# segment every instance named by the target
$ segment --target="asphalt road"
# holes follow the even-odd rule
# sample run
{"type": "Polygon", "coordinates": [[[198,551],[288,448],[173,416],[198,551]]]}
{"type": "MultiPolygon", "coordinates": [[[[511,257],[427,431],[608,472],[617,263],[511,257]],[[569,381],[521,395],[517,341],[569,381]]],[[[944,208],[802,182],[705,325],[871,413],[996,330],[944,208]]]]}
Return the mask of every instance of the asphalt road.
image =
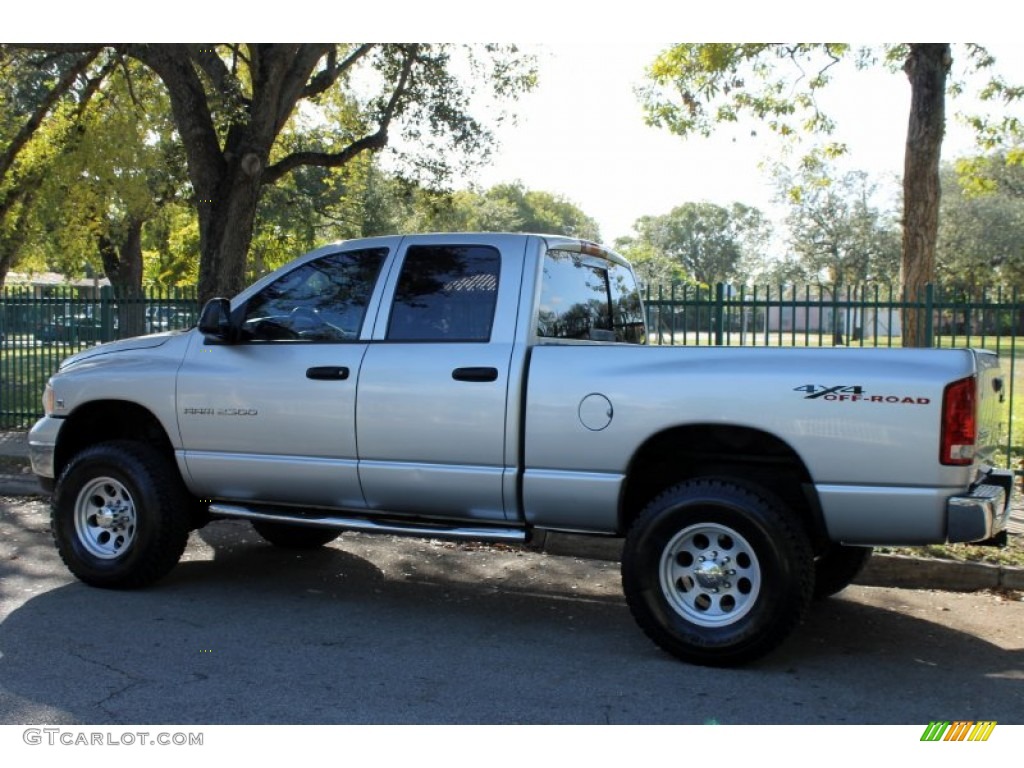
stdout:
{"type": "Polygon", "coordinates": [[[715,670],[681,664],[656,649],[635,626],[622,599],[617,564],[510,549],[348,534],[321,551],[297,555],[265,546],[244,522],[220,522],[194,534],[182,563],[158,586],[140,592],[114,592],[89,588],[70,578],[51,545],[44,501],[3,497],[0,501],[0,724],[395,724],[418,723],[903,724],[924,725],[936,718],[1022,723],[1024,716],[1024,606],[1019,593],[960,593],[857,586],[816,606],[802,627],[777,653],[743,670],[715,670]]]}

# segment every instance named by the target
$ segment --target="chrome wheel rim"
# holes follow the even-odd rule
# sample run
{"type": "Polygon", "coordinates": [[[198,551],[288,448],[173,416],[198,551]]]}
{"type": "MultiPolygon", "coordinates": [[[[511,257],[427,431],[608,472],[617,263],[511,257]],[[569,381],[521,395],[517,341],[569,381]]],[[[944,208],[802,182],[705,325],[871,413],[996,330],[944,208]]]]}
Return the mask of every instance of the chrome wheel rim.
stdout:
{"type": "Polygon", "coordinates": [[[74,512],[75,531],[79,541],[88,553],[97,558],[107,560],[118,558],[130,549],[136,535],[137,519],[134,501],[124,484],[110,477],[101,477],[93,480],[83,487],[76,500],[74,512]]]}
{"type": "Polygon", "coordinates": [[[661,589],[671,607],[687,620],[704,627],[717,627],[730,625],[745,616],[756,603],[762,580],[761,568],[753,548],[745,538],[729,527],[713,523],[701,523],[687,527],[676,534],[663,549],[659,568],[661,589]]]}

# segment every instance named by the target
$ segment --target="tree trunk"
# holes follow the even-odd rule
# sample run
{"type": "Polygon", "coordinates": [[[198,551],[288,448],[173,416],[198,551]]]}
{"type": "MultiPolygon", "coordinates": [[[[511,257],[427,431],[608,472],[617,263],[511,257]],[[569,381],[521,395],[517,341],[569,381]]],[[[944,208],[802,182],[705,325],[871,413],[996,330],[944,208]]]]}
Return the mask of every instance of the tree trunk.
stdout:
{"type": "Polygon", "coordinates": [[[105,235],[99,236],[99,249],[105,272],[114,289],[117,302],[118,324],[116,337],[123,338],[140,335],[146,333],[144,295],[142,290],[143,264],[141,240],[143,220],[133,218],[128,222],[127,233],[123,242],[118,246],[105,235]]]}
{"type": "MultiPolygon", "coordinates": [[[[923,302],[926,285],[934,281],[935,269],[935,250],[938,232],[940,195],[939,166],[944,129],[944,102],[946,82],[952,59],[949,44],[912,44],[904,68],[911,85],[911,106],[906,144],[904,178],[904,201],[901,282],[904,299],[909,302],[923,302]]],[[[932,340],[927,337],[925,311],[908,307],[903,313],[903,346],[908,347],[929,346],[932,340]]]]}
{"type": "Polygon", "coordinates": [[[215,296],[232,297],[246,286],[246,266],[261,189],[261,175],[266,163],[259,157],[266,154],[249,152],[230,165],[215,197],[196,201],[199,210],[201,259],[198,289],[200,305],[215,296]]]}

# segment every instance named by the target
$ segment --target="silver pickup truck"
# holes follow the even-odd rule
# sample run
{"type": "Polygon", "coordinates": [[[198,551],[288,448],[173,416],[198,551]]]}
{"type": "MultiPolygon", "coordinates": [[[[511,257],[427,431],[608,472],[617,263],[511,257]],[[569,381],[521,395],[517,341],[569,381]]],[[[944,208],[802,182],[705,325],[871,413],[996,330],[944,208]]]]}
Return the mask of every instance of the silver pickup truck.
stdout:
{"type": "Polygon", "coordinates": [[[267,541],[285,547],[320,547],[345,530],[523,543],[545,530],[625,538],[621,571],[626,599],[639,625],[660,647],[687,661],[715,665],[743,664],[775,648],[797,625],[813,597],[837,593],[855,577],[875,545],[992,541],[1004,536],[1013,475],[991,466],[1005,389],[995,355],[969,350],[690,348],[648,346],[643,309],[630,266],[618,255],[593,243],[560,237],[512,234],[432,234],[348,241],[317,250],[272,273],[235,298],[209,301],[196,328],[103,344],[68,358],[45,388],[45,414],[29,435],[34,471],[54,489],[52,531],[61,556],[74,575],[93,586],[126,588],[147,585],[166,575],[181,557],[190,532],[213,518],[247,518],[267,541]]]}

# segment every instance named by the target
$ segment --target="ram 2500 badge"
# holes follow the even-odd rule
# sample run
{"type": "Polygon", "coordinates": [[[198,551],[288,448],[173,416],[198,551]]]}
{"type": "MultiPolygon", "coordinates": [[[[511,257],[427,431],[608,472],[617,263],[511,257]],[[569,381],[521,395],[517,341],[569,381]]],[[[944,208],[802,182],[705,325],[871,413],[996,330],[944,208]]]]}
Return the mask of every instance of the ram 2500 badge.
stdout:
{"type": "Polygon", "coordinates": [[[992,466],[1004,383],[995,355],[969,350],[682,348],[648,346],[642,304],[629,265],[620,256],[592,243],[562,237],[510,234],[446,234],[385,237],[344,242],[309,253],[264,278],[235,298],[209,301],[196,328],[103,344],[68,358],[45,388],[45,414],[29,436],[34,470],[43,482],[55,485],[51,528],[61,556],[74,575],[93,586],[125,588],[152,584],[173,569],[191,532],[212,518],[246,518],[269,543],[289,547],[323,546],[344,530],[516,542],[545,530],[625,537],[621,574],[626,600],[639,625],[662,648],[689,662],[727,666],[755,659],[778,645],[799,623],[813,597],[837,593],[855,577],[875,546],[995,540],[1004,535],[1013,476],[992,466]]]}

